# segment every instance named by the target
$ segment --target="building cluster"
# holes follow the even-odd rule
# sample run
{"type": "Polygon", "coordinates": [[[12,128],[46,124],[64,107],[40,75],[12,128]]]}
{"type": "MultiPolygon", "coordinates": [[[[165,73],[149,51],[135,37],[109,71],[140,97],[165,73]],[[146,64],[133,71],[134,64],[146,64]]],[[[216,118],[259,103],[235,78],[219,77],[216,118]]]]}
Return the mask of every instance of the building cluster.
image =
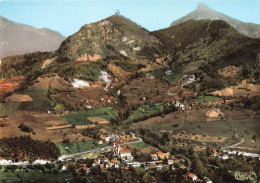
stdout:
{"type": "Polygon", "coordinates": [[[229,156],[227,154],[223,153],[219,153],[214,149],[216,148],[212,148],[211,151],[212,152],[214,156],[218,157],[220,159],[225,160],[229,159],[229,156]]]}
{"type": "Polygon", "coordinates": [[[107,143],[108,144],[119,143],[119,144],[131,142],[136,141],[136,138],[134,133],[130,133],[128,136],[128,134],[124,134],[116,135],[107,133],[107,131],[103,129],[98,130],[100,131],[101,135],[99,136],[98,143],[99,144],[107,143]]]}

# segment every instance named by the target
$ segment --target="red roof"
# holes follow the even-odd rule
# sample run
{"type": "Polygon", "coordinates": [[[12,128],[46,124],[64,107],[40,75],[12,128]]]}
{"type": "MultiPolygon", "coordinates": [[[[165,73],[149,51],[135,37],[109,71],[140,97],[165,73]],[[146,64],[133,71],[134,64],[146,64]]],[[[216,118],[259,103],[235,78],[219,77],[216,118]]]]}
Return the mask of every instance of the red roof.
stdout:
{"type": "Polygon", "coordinates": [[[111,159],[110,162],[117,162],[117,160],[115,159],[111,159]]]}
{"type": "Polygon", "coordinates": [[[120,150],[121,155],[123,153],[130,153],[131,152],[130,149],[124,149],[120,150]]]}
{"type": "Polygon", "coordinates": [[[158,150],[157,154],[162,155],[163,155],[163,152],[159,151],[158,150]]]}
{"type": "Polygon", "coordinates": [[[190,174],[188,176],[192,178],[194,178],[196,175],[192,173],[188,173],[190,174]]]}
{"type": "Polygon", "coordinates": [[[84,166],[81,168],[85,171],[87,171],[88,167],[84,166]]]}

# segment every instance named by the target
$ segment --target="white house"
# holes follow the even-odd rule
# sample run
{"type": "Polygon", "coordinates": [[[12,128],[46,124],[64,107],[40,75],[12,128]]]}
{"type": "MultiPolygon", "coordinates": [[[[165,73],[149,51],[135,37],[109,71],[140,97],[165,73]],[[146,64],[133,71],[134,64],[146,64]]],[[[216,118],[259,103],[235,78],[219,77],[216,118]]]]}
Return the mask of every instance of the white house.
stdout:
{"type": "Polygon", "coordinates": [[[195,174],[191,173],[188,174],[188,179],[194,181],[198,178],[195,174]]]}
{"type": "Polygon", "coordinates": [[[42,160],[38,159],[34,161],[33,164],[34,165],[44,165],[48,163],[50,163],[50,161],[42,160]]]}
{"type": "Polygon", "coordinates": [[[12,161],[11,160],[7,160],[2,158],[0,158],[0,165],[11,165],[12,163],[12,161]]]}
{"type": "Polygon", "coordinates": [[[124,161],[128,162],[133,160],[133,155],[132,157],[130,149],[123,149],[119,144],[115,145],[114,143],[114,152],[118,159],[122,159],[123,157],[124,161]]]}

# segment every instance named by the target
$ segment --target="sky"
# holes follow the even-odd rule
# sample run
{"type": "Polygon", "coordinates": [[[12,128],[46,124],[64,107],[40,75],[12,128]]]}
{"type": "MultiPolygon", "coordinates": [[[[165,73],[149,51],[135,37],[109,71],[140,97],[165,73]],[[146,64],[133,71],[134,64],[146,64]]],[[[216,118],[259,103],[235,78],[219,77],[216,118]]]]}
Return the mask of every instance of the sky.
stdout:
{"type": "Polygon", "coordinates": [[[182,17],[196,9],[198,3],[201,2],[210,7],[210,8],[242,21],[260,24],[260,0],[0,0],[0,16],[2,16],[13,21],[39,28],[48,28],[57,31],[63,35],[68,36],[78,31],[82,26],[105,18],[114,14],[118,8],[121,14],[145,28],[151,31],[157,30],[169,27],[172,22],[182,17]]]}

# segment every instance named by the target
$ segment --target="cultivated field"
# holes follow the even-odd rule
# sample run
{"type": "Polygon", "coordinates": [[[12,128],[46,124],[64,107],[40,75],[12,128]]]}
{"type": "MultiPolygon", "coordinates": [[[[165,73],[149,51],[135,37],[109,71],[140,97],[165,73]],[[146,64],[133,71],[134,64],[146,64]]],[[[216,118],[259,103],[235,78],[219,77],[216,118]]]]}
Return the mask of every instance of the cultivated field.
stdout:
{"type": "Polygon", "coordinates": [[[58,143],[56,144],[60,151],[60,155],[72,154],[75,153],[87,151],[91,150],[108,146],[107,144],[95,144],[95,142],[91,140],[91,141],[84,142],[68,143],[58,143]]]}
{"type": "Polygon", "coordinates": [[[111,121],[115,116],[117,112],[116,110],[110,107],[101,107],[103,108],[98,108],[89,110],[85,111],[87,110],[76,111],[74,114],[70,114],[62,116],[60,117],[63,119],[67,122],[72,125],[86,125],[90,124],[90,121],[86,119],[89,117],[100,117],[106,120],[111,121]]]}

